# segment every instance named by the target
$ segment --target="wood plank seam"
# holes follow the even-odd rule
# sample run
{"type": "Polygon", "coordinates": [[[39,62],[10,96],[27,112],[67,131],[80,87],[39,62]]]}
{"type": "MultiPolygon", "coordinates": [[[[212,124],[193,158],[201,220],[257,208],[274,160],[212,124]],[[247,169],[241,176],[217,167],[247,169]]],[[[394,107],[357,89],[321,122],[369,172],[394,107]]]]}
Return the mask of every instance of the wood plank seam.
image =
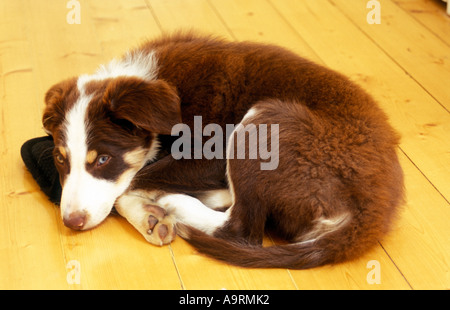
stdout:
{"type": "Polygon", "coordinates": [[[406,157],[411,163],[422,175],[426,180],[436,191],[447,203],[448,204],[450,205],[450,202],[445,196],[434,184],[427,176],[425,172],[421,169],[420,168],[408,155],[400,146],[399,149],[406,157]]]}
{"type": "Polygon", "coordinates": [[[160,30],[161,31],[163,31],[163,28],[150,2],[148,1],[150,0],[144,0],[145,3],[150,12],[154,19],[160,30]]]}
{"type": "Polygon", "coordinates": [[[401,270],[401,268],[396,264],[394,259],[390,256],[387,250],[383,247],[382,242],[379,242],[379,244],[394,265],[397,269],[398,271],[401,275],[407,284],[411,289],[414,289],[412,285],[410,283],[407,278],[403,273],[401,270]]]}

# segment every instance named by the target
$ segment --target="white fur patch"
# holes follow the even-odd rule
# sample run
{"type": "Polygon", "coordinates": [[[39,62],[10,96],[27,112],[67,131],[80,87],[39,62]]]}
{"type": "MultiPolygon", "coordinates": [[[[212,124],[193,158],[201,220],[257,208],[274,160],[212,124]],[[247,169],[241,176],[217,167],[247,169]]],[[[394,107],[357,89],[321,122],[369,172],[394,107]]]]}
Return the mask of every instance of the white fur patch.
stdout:
{"type": "Polygon", "coordinates": [[[241,122],[242,123],[246,123],[251,119],[258,114],[258,111],[256,107],[251,107],[244,116],[241,122]]]}
{"type": "Polygon", "coordinates": [[[61,203],[61,217],[68,218],[70,214],[79,211],[84,211],[87,215],[87,221],[82,229],[89,229],[94,227],[101,223],[109,214],[117,197],[125,191],[134,175],[131,171],[127,171],[121,179],[124,181],[117,183],[95,178],[90,174],[84,170],[77,170],[68,175],[65,183],[61,203]]]}
{"type": "MultiPolygon", "coordinates": [[[[226,148],[227,163],[226,170],[226,174],[228,181],[229,190],[231,205],[233,205],[235,201],[235,196],[234,185],[232,179],[231,172],[229,168],[229,159],[234,158],[234,154],[235,134],[238,130],[242,129],[244,122],[247,123],[256,115],[259,113],[256,107],[251,107],[244,116],[240,123],[236,126],[229,137],[226,148]]],[[[228,211],[232,210],[230,208],[228,211]]]]}
{"type": "Polygon", "coordinates": [[[198,198],[203,204],[212,209],[214,209],[231,206],[232,202],[230,191],[227,189],[223,189],[219,190],[213,190],[207,191],[201,194],[198,198]]]}
{"type": "Polygon", "coordinates": [[[158,204],[168,211],[169,213],[174,215],[177,221],[200,230],[208,234],[212,235],[215,230],[223,226],[229,217],[229,212],[214,211],[206,206],[199,200],[190,196],[182,194],[168,194],[158,200],[158,204]]]}
{"type": "Polygon", "coordinates": [[[92,75],[83,75],[78,78],[78,88],[82,87],[87,82],[94,80],[102,80],[110,78],[114,78],[123,76],[134,77],[139,77],[145,80],[153,80],[157,78],[158,70],[158,62],[154,51],[152,51],[147,54],[142,52],[129,52],[121,59],[114,59],[105,65],[101,65],[97,71],[97,72],[92,75]]]}
{"type": "Polygon", "coordinates": [[[350,213],[345,212],[332,218],[325,218],[321,217],[317,219],[314,228],[299,238],[300,243],[313,242],[321,238],[327,234],[331,233],[340,229],[346,225],[350,221],[351,217],[350,213]]]}

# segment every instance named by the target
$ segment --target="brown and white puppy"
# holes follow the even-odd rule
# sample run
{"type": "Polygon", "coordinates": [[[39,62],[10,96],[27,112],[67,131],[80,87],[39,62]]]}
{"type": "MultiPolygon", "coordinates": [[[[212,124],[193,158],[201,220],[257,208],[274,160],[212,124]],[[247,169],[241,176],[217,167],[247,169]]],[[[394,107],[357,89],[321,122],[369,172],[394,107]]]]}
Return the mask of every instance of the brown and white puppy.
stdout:
{"type": "Polygon", "coordinates": [[[398,137],[372,98],[342,75],[313,63],[279,47],[246,42],[237,43],[191,34],[176,34],[148,42],[104,66],[92,75],[83,75],[55,85],[48,91],[43,121],[46,131],[53,136],[55,143],[54,156],[63,187],[61,213],[64,223],[71,228],[82,230],[94,227],[102,222],[114,206],[150,243],[162,245],[173,241],[176,224],[179,234],[205,254],[239,266],[307,268],[355,258],[376,243],[389,228],[403,197],[403,175],[396,154],[398,137]],[[222,156],[211,157],[201,153],[179,159],[172,155],[175,137],[170,136],[175,125],[183,123],[195,131],[195,118],[201,116],[201,130],[204,134],[209,123],[224,127],[238,123],[228,135],[222,156]],[[270,136],[272,139],[264,147],[277,150],[276,165],[269,169],[261,169],[268,158],[253,150],[270,136]],[[262,247],[263,233],[269,228],[288,241],[285,245],[262,247]],[[248,157],[233,156],[238,147],[242,147],[248,157]],[[248,131],[251,124],[256,132],[248,131]]]}

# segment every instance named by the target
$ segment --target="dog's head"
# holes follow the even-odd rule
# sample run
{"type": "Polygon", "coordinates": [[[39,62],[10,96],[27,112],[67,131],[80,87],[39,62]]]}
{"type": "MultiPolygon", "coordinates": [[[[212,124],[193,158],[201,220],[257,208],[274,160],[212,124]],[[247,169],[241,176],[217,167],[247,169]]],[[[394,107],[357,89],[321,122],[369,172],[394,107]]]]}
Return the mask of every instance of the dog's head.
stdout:
{"type": "Polygon", "coordinates": [[[158,149],[157,134],[170,134],[173,125],[181,122],[180,103],[175,89],[163,80],[145,80],[135,77],[118,77],[96,80],[83,75],[60,83],[52,87],[45,96],[46,107],[43,116],[44,129],[53,137],[55,143],[54,160],[60,175],[60,181],[63,188],[61,203],[61,215],[66,226],[79,230],[89,229],[101,223],[111,211],[115,201],[127,189],[136,173],[149,161],[156,157],[158,149]]]}

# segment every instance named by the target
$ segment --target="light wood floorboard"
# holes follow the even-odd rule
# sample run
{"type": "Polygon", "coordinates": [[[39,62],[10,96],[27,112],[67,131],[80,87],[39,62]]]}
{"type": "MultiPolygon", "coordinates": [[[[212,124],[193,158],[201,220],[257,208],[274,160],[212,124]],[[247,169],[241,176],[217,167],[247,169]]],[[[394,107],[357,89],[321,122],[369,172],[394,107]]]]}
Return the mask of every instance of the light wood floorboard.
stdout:
{"type": "Polygon", "coordinates": [[[89,0],[81,1],[81,24],[68,24],[66,2],[53,0],[0,0],[0,161],[0,289],[351,289],[450,289],[450,86],[450,18],[438,0],[381,0],[381,24],[368,25],[366,18],[368,11],[365,0],[89,0]],[[230,266],[199,255],[187,242],[178,237],[170,246],[158,248],[150,245],[121,217],[113,215],[93,231],[74,232],[64,226],[60,220],[59,209],[47,200],[23,165],[19,151],[22,144],[28,139],[44,135],[41,123],[44,94],[51,85],[65,78],[93,71],[100,64],[108,61],[145,40],[178,29],[196,29],[205,33],[213,33],[231,40],[249,40],[276,44],[284,46],[305,57],[344,73],[374,96],[402,137],[398,151],[405,174],[407,199],[393,231],[370,252],[355,261],[303,271],[280,269],[247,269],[230,266]],[[369,284],[366,277],[371,270],[367,265],[372,259],[380,262],[381,284],[369,284]],[[80,267],[80,284],[71,284],[66,279],[73,271],[73,261],[80,267]]]}

